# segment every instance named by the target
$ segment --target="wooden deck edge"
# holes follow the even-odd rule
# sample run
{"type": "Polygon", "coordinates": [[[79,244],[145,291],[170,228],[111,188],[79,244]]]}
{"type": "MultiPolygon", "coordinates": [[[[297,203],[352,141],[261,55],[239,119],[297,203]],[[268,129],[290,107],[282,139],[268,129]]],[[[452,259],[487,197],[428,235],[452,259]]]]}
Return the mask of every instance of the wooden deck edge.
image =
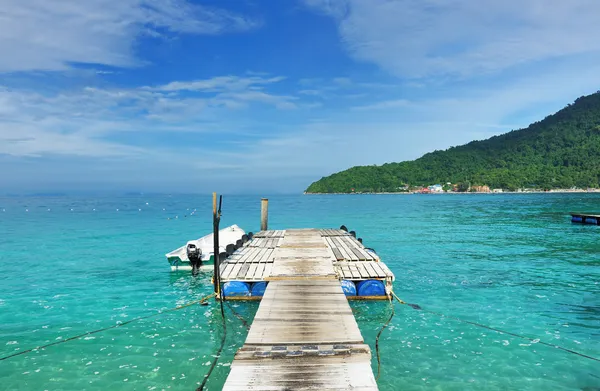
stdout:
{"type": "Polygon", "coordinates": [[[295,276],[274,276],[266,277],[264,281],[282,281],[286,280],[290,281],[299,280],[306,280],[310,281],[319,280],[339,280],[338,275],[309,275],[295,276]]]}
{"type": "MultiPolygon", "coordinates": [[[[382,301],[389,300],[388,296],[346,296],[346,300],[359,301],[382,301]]],[[[226,296],[224,301],[258,301],[262,300],[263,296],[226,296]]]]}

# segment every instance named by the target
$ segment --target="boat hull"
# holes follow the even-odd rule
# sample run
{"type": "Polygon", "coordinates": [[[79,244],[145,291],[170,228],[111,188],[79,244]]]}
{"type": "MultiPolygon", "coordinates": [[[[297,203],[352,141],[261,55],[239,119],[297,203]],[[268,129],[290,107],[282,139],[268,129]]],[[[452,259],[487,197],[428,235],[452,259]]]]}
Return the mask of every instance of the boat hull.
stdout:
{"type": "MultiPolygon", "coordinates": [[[[187,256],[187,245],[191,243],[201,249],[202,253],[201,257],[202,263],[201,270],[205,270],[212,269],[214,264],[214,252],[213,233],[197,239],[189,241],[184,245],[166,254],[166,258],[170,265],[172,271],[192,270],[192,266],[187,256]]],[[[219,231],[219,253],[225,252],[228,244],[234,244],[244,236],[246,232],[236,225],[232,225],[219,231]]]]}

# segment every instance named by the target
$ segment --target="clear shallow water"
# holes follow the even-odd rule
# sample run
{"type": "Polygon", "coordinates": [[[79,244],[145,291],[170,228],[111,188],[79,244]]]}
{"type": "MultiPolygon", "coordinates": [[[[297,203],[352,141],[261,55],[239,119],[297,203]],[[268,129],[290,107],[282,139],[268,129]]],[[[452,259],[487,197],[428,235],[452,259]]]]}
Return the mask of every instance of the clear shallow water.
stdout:
{"type": "MultiPolygon", "coordinates": [[[[374,248],[396,275],[395,292],[407,302],[416,303],[427,309],[536,338],[596,357],[600,356],[600,227],[571,225],[567,211],[600,211],[600,194],[529,194],[525,195],[448,195],[270,196],[270,228],[348,226],[374,248]]],[[[212,292],[209,274],[171,273],[163,254],[211,230],[211,196],[123,196],[115,197],[60,197],[0,198],[0,356],[183,304],[212,292]]],[[[382,374],[379,382],[380,390],[600,390],[600,364],[563,351],[397,305],[395,317],[381,339],[382,374]]],[[[97,390],[195,389],[202,379],[219,344],[222,330],[219,309],[212,303],[208,306],[194,306],[0,362],[0,389],[97,390]]],[[[260,197],[224,196],[222,226],[236,223],[248,231],[258,231],[260,197]]],[[[242,345],[248,331],[227,307],[228,323],[226,350],[208,384],[214,391],[222,387],[235,351],[242,345]]],[[[389,304],[357,302],[351,303],[365,340],[373,347],[376,334],[389,315],[389,304]]],[[[235,303],[235,311],[250,322],[258,303],[235,303]]]]}

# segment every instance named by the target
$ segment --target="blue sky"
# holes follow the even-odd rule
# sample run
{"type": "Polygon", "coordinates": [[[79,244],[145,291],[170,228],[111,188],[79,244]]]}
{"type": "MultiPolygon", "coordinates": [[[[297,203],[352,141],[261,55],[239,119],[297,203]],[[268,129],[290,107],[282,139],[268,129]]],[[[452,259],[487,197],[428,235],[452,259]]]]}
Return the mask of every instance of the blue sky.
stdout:
{"type": "Polygon", "coordinates": [[[105,0],[68,1],[4,0],[0,22],[0,193],[47,191],[136,191],[253,193],[300,192],[314,180],[347,167],[413,159],[429,151],[446,148],[523,127],[559,109],[580,96],[600,90],[600,25],[596,19],[600,9],[598,0],[506,0],[502,2],[479,2],[468,0],[283,0],[279,1],[105,0]]]}

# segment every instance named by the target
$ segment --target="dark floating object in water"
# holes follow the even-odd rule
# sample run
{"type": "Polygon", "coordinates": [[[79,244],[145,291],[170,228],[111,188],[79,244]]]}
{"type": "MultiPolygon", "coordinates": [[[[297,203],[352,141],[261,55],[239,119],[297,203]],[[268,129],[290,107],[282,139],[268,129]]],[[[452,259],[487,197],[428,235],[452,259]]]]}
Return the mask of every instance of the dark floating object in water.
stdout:
{"type": "Polygon", "coordinates": [[[577,213],[571,212],[573,213],[570,213],[572,217],[571,222],[573,223],[577,223],[589,225],[600,225],[600,214],[588,213],[577,213]]]}

